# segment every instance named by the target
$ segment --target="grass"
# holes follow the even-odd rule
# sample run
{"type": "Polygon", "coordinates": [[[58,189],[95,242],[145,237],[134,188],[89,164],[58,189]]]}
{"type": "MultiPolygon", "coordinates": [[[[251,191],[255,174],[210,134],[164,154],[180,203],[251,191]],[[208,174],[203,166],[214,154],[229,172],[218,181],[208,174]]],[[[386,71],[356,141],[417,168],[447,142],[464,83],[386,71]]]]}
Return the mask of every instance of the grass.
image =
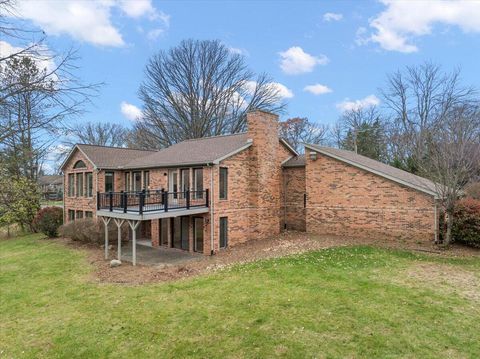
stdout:
{"type": "Polygon", "coordinates": [[[61,200],[41,200],[41,205],[48,206],[63,206],[63,201],[61,200]]]}
{"type": "Polygon", "coordinates": [[[457,287],[447,280],[441,286],[425,281],[406,279],[405,273],[419,265],[439,266],[471,275],[477,281],[480,276],[480,259],[443,259],[405,252],[365,247],[337,248],[296,256],[238,266],[210,275],[171,283],[129,286],[93,283],[90,274],[92,269],[81,252],[73,251],[50,240],[40,240],[37,234],[0,242],[0,357],[24,358],[84,358],[175,357],[222,358],[307,357],[336,358],[341,357],[370,358],[418,357],[427,358],[480,358],[480,309],[478,297],[469,299],[464,295],[465,283],[457,287]]]}

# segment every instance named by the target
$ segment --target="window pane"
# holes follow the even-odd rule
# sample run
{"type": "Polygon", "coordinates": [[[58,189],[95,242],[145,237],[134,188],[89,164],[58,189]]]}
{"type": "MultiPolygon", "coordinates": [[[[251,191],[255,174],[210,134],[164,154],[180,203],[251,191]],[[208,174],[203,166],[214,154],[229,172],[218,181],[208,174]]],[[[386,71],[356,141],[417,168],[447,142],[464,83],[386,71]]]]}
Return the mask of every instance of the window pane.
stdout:
{"type": "Polygon", "coordinates": [[[195,251],[199,252],[203,252],[203,218],[197,217],[198,218],[194,218],[194,235],[195,251]]]}
{"type": "Polygon", "coordinates": [[[73,210],[68,210],[68,215],[69,221],[74,221],[75,219],[75,211],[73,210]]]}
{"type": "Polygon", "coordinates": [[[85,163],[81,160],[80,160],[76,162],[73,168],[75,169],[80,168],[86,168],[86,167],[85,163]]]}
{"type": "Polygon", "coordinates": [[[82,173],[77,173],[76,176],[76,196],[78,197],[83,196],[84,191],[84,185],[83,180],[84,174],[82,173]]]}
{"type": "Polygon", "coordinates": [[[134,172],[133,175],[134,179],[133,180],[133,190],[136,191],[141,191],[141,172],[134,172]]]}
{"type": "Polygon", "coordinates": [[[196,168],[198,169],[194,169],[194,191],[196,191],[194,199],[195,198],[202,198],[203,184],[203,169],[201,168],[196,168]]]}
{"type": "Polygon", "coordinates": [[[168,245],[168,219],[164,218],[160,220],[160,244],[163,245],[168,245]]]}
{"type": "Polygon", "coordinates": [[[226,248],[228,245],[228,218],[226,217],[220,217],[220,248],[226,248]]]}
{"type": "Polygon", "coordinates": [[[114,190],[114,173],[112,172],[106,172],[105,175],[105,192],[115,191],[114,190]]]}
{"type": "Polygon", "coordinates": [[[125,191],[130,191],[130,178],[131,176],[130,172],[126,172],[125,175],[125,191]]]}
{"type": "Polygon", "coordinates": [[[181,172],[181,191],[185,191],[189,190],[190,184],[190,180],[189,176],[190,170],[188,169],[182,169],[181,172]]]}
{"type": "Polygon", "coordinates": [[[74,197],[75,193],[74,174],[69,174],[68,177],[68,196],[70,197],[74,197]]]}
{"type": "Polygon", "coordinates": [[[76,218],[78,219],[82,219],[83,217],[83,211],[77,211],[76,214],[76,218]]]}
{"type": "Polygon", "coordinates": [[[150,184],[149,171],[144,171],[144,189],[147,189],[148,191],[150,184]]]}
{"type": "Polygon", "coordinates": [[[220,199],[227,199],[228,183],[228,169],[226,168],[220,168],[220,172],[219,191],[220,192],[219,195],[220,199]]]}
{"type": "Polygon", "coordinates": [[[93,216],[93,212],[91,211],[86,211],[85,213],[85,217],[88,218],[92,218],[93,216]]]}
{"type": "Polygon", "coordinates": [[[93,174],[91,173],[86,173],[86,196],[88,197],[92,197],[93,195],[93,174]]]}

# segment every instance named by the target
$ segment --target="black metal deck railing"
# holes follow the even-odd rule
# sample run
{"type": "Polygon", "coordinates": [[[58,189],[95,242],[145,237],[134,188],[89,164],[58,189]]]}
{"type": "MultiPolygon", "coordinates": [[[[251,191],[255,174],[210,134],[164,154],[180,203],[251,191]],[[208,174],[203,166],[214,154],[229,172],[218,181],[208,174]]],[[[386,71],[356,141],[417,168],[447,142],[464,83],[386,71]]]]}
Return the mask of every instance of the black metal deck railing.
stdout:
{"type": "Polygon", "coordinates": [[[129,192],[125,191],[117,192],[109,192],[103,193],[97,192],[97,210],[121,211],[125,213],[132,212],[142,214],[145,212],[162,211],[168,212],[169,210],[180,209],[189,209],[203,207],[209,207],[209,189],[201,191],[167,192],[163,190],[154,190],[135,192],[129,192]]]}

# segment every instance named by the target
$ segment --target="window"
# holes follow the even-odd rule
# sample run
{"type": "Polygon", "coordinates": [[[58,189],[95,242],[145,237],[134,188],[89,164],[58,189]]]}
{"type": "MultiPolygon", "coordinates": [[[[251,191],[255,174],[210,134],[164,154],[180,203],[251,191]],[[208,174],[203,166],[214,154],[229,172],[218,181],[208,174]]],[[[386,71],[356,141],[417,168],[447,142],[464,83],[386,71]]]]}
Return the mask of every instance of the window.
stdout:
{"type": "Polygon", "coordinates": [[[149,189],[150,183],[149,171],[144,171],[144,186],[143,188],[147,190],[149,189]]]}
{"type": "Polygon", "coordinates": [[[202,190],[203,192],[203,169],[201,168],[197,168],[193,170],[193,189],[195,192],[193,198],[197,198],[198,199],[203,197],[202,190]]]}
{"type": "Polygon", "coordinates": [[[68,220],[70,221],[74,221],[75,219],[75,211],[73,210],[68,210],[68,220]]]}
{"type": "Polygon", "coordinates": [[[141,191],[141,173],[140,171],[138,172],[133,172],[133,191],[141,191]]]}
{"type": "Polygon", "coordinates": [[[190,169],[181,169],[181,191],[185,192],[186,191],[190,189],[190,169]]]}
{"type": "Polygon", "coordinates": [[[228,168],[221,167],[220,170],[219,192],[219,198],[222,199],[227,199],[228,183],[228,168]]]}
{"type": "Polygon", "coordinates": [[[220,248],[226,248],[228,245],[228,217],[220,217],[220,248]]]}
{"type": "Polygon", "coordinates": [[[70,197],[74,197],[75,195],[75,187],[74,178],[74,174],[69,174],[68,177],[68,196],[70,197]]]}
{"type": "Polygon", "coordinates": [[[112,172],[105,172],[105,192],[113,192],[114,190],[114,173],[112,172]]]}
{"type": "Polygon", "coordinates": [[[88,197],[92,197],[93,195],[93,174],[90,172],[85,174],[86,178],[86,196],[88,197]]]}
{"type": "Polygon", "coordinates": [[[204,238],[203,234],[204,224],[203,226],[204,221],[202,217],[195,217],[194,220],[194,227],[193,231],[194,235],[194,251],[199,252],[203,252],[203,244],[204,238]]]}
{"type": "Polygon", "coordinates": [[[126,172],[125,175],[125,191],[130,191],[131,185],[131,181],[130,183],[131,178],[131,174],[130,172],[126,172]]]}
{"type": "Polygon", "coordinates": [[[91,211],[85,211],[85,217],[88,218],[93,218],[93,212],[91,211]]]}
{"type": "Polygon", "coordinates": [[[168,218],[164,218],[159,220],[160,222],[160,244],[164,246],[167,246],[168,244],[168,218]]]}
{"type": "Polygon", "coordinates": [[[82,168],[86,168],[86,163],[85,165],[84,161],[80,160],[76,162],[73,167],[75,169],[82,168]]]}
{"type": "Polygon", "coordinates": [[[79,197],[83,196],[84,192],[84,180],[83,182],[84,174],[82,173],[77,173],[76,176],[76,196],[79,197]]]}
{"type": "Polygon", "coordinates": [[[76,211],[76,218],[78,219],[82,219],[83,217],[83,211],[76,211]]]}
{"type": "Polygon", "coordinates": [[[178,175],[177,174],[177,170],[169,170],[169,174],[168,189],[169,192],[173,192],[174,193],[173,198],[176,199],[177,199],[178,183],[177,179],[178,175]]]}

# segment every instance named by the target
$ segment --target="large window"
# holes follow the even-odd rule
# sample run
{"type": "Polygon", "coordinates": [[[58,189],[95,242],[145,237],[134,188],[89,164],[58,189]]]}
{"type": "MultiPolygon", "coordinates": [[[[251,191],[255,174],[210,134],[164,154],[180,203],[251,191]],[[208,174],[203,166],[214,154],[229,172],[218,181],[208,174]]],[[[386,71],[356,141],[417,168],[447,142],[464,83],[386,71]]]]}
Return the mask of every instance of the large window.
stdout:
{"type": "Polygon", "coordinates": [[[89,172],[85,174],[86,178],[86,196],[88,197],[92,197],[93,195],[93,174],[90,172],[89,172]]]}
{"type": "Polygon", "coordinates": [[[221,167],[220,170],[219,190],[219,198],[222,199],[227,199],[228,185],[228,168],[221,167]]]}
{"type": "Polygon", "coordinates": [[[140,172],[133,172],[133,191],[141,191],[141,181],[142,177],[141,174],[143,174],[139,171],[140,172]]]}
{"type": "Polygon", "coordinates": [[[83,196],[84,194],[84,173],[77,173],[76,176],[76,196],[79,197],[83,196]]]}
{"type": "Polygon", "coordinates": [[[220,229],[220,248],[226,248],[228,245],[228,217],[220,217],[220,229]]]}
{"type": "Polygon", "coordinates": [[[82,219],[83,217],[83,211],[77,210],[76,213],[76,218],[78,219],[82,219]]]}
{"type": "Polygon", "coordinates": [[[150,184],[150,180],[149,171],[144,171],[144,186],[143,188],[147,190],[149,189],[150,184]]]}
{"type": "Polygon", "coordinates": [[[70,197],[74,197],[75,195],[75,181],[74,174],[69,174],[68,177],[68,196],[70,197]]]}
{"type": "Polygon", "coordinates": [[[195,217],[194,220],[194,227],[193,231],[194,235],[194,250],[197,252],[203,252],[203,243],[204,239],[203,234],[203,218],[201,217],[195,217]]]}
{"type": "Polygon", "coordinates": [[[93,218],[93,212],[91,211],[85,211],[85,217],[88,218],[93,218]]]}
{"type": "Polygon", "coordinates": [[[190,169],[181,169],[181,191],[185,191],[189,190],[190,184],[190,169]]]}
{"type": "Polygon", "coordinates": [[[68,210],[68,220],[70,221],[74,221],[75,219],[75,211],[73,210],[68,210]]]}
{"type": "Polygon", "coordinates": [[[130,191],[131,187],[131,174],[130,172],[126,172],[125,175],[125,191],[130,191]]]}
{"type": "Polygon", "coordinates": [[[164,218],[159,220],[160,224],[160,244],[163,246],[167,246],[168,244],[168,218],[164,218]]]}
{"type": "Polygon", "coordinates": [[[113,192],[114,190],[114,173],[112,172],[105,172],[105,192],[113,192]]]}
{"type": "Polygon", "coordinates": [[[201,168],[196,168],[194,169],[193,170],[193,189],[195,192],[194,198],[202,198],[203,184],[203,169],[201,168]]]}

